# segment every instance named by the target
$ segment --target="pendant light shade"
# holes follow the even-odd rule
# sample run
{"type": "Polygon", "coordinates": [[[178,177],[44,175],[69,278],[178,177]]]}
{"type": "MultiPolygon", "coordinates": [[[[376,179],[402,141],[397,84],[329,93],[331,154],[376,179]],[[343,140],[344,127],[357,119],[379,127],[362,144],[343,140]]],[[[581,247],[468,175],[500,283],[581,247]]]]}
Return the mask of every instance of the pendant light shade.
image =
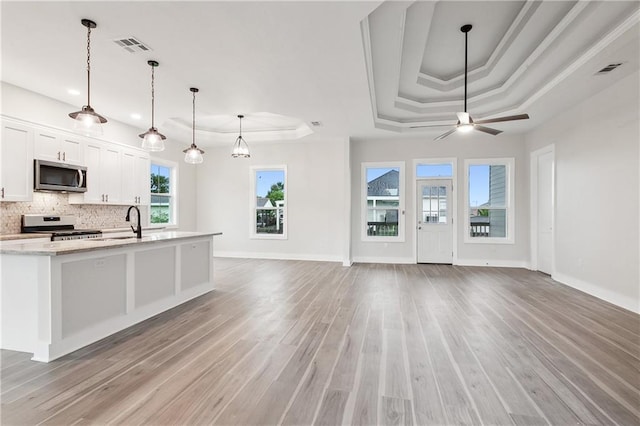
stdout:
{"type": "Polygon", "coordinates": [[[70,117],[75,120],[74,126],[74,130],[89,136],[97,136],[102,134],[102,123],[107,123],[107,119],[96,113],[90,105],[90,41],[91,29],[97,26],[95,22],[87,19],[82,19],[81,22],[83,26],[87,27],[87,104],[83,106],[81,110],[69,114],[70,117]]]}
{"type": "Polygon", "coordinates": [[[234,144],[232,152],[232,158],[250,158],[250,154],[248,146],[246,142],[242,136],[242,124],[241,126],[243,115],[237,115],[240,121],[239,130],[239,135],[234,144]]]}
{"type": "Polygon", "coordinates": [[[158,132],[154,124],[154,115],[155,111],[154,107],[155,99],[154,80],[155,82],[154,74],[154,70],[160,64],[156,61],[150,59],[147,63],[151,66],[151,127],[144,133],[138,136],[143,139],[142,148],[148,151],[163,151],[165,148],[164,144],[165,136],[158,132]]]}
{"type": "Polygon", "coordinates": [[[193,94],[193,104],[192,127],[192,143],[189,148],[182,150],[185,154],[184,162],[191,164],[198,164],[203,163],[203,157],[204,151],[198,148],[195,142],[195,94],[200,90],[196,88],[190,88],[190,90],[193,94]]]}

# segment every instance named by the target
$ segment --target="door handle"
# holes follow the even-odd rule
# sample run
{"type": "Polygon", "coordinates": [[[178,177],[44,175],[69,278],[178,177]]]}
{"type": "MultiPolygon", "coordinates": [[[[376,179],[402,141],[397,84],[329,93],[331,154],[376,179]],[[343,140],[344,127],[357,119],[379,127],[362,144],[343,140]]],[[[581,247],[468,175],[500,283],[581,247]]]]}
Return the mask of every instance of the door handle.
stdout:
{"type": "Polygon", "coordinates": [[[81,188],[83,187],[84,179],[84,177],[81,170],[79,168],[77,171],[79,178],[79,180],[78,187],[81,188]]]}
{"type": "Polygon", "coordinates": [[[423,228],[419,226],[418,229],[419,230],[421,230],[423,228]]]}

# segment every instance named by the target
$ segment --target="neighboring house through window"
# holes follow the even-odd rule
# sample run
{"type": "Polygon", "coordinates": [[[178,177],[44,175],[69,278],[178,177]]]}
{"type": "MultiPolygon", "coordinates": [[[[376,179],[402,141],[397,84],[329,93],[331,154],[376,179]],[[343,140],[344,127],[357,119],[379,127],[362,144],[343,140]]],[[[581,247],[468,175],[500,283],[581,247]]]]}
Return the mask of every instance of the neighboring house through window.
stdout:
{"type": "Polygon", "coordinates": [[[151,196],[150,199],[150,225],[157,225],[162,224],[167,225],[177,225],[176,203],[177,193],[176,195],[177,181],[177,163],[154,160],[151,164],[150,187],[151,196]]]}
{"type": "Polygon", "coordinates": [[[277,239],[287,239],[287,216],[286,211],[287,201],[287,183],[286,166],[277,166],[259,167],[255,166],[251,168],[252,189],[251,194],[251,208],[253,212],[252,216],[251,233],[252,238],[277,239]]]}
{"type": "Polygon", "coordinates": [[[404,162],[391,162],[389,163],[362,163],[363,225],[362,240],[367,241],[404,241],[404,162]]]}
{"type": "Polygon", "coordinates": [[[467,217],[465,237],[465,242],[510,243],[514,243],[514,223],[513,188],[514,162],[513,158],[503,159],[466,160],[467,217]]]}

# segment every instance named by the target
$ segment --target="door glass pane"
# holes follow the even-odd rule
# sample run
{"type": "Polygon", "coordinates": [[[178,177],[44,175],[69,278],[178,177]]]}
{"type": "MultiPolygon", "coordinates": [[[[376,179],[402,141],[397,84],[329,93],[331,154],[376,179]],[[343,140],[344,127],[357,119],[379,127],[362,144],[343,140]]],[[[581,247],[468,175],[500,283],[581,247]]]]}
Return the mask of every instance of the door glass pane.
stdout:
{"type": "Polygon", "coordinates": [[[425,185],[422,190],[422,219],[423,223],[439,223],[446,224],[448,215],[447,210],[447,186],[425,185]]]}
{"type": "Polygon", "coordinates": [[[452,177],[452,164],[418,164],[416,168],[416,177],[420,178],[429,177],[452,177]]]}

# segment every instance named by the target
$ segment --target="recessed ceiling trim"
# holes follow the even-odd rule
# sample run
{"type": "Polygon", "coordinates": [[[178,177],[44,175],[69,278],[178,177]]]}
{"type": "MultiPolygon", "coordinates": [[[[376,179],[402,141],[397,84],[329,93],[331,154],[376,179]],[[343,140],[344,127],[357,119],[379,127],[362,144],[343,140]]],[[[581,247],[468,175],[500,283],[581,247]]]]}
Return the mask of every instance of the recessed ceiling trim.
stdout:
{"type": "MultiPolygon", "coordinates": [[[[484,64],[469,71],[468,75],[470,79],[478,80],[489,75],[499,61],[537,10],[541,3],[540,1],[532,0],[527,0],[510,26],[505,33],[488,59],[484,64]]],[[[449,91],[461,87],[464,83],[464,74],[460,73],[449,79],[442,79],[420,70],[416,83],[423,86],[433,88],[442,91],[449,91]]]]}
{"type": "MultiPolygon", "coordinates": [[[[586,8],[592,6],[592,2],[577,2],[575,6],[563,18],[557,26],[550,32],[525,61],[503,82],[496,86],[484,90],[468,97],[469,103],[474,103],[490,98],[495,99],[506,95],[508,91],[518,82],[528,68],[540,58],[554,42],[558,39],[586,8]]],[[[411,111],[419,113],[424,111],[425,102],[402,98],[399,95],[394,102],[398,108],[410,108],[411,111]]],[[[430,101],[427,108],[442,107],[449,107],[458,98],[450,97],[437,101],[430,101]]]]}

